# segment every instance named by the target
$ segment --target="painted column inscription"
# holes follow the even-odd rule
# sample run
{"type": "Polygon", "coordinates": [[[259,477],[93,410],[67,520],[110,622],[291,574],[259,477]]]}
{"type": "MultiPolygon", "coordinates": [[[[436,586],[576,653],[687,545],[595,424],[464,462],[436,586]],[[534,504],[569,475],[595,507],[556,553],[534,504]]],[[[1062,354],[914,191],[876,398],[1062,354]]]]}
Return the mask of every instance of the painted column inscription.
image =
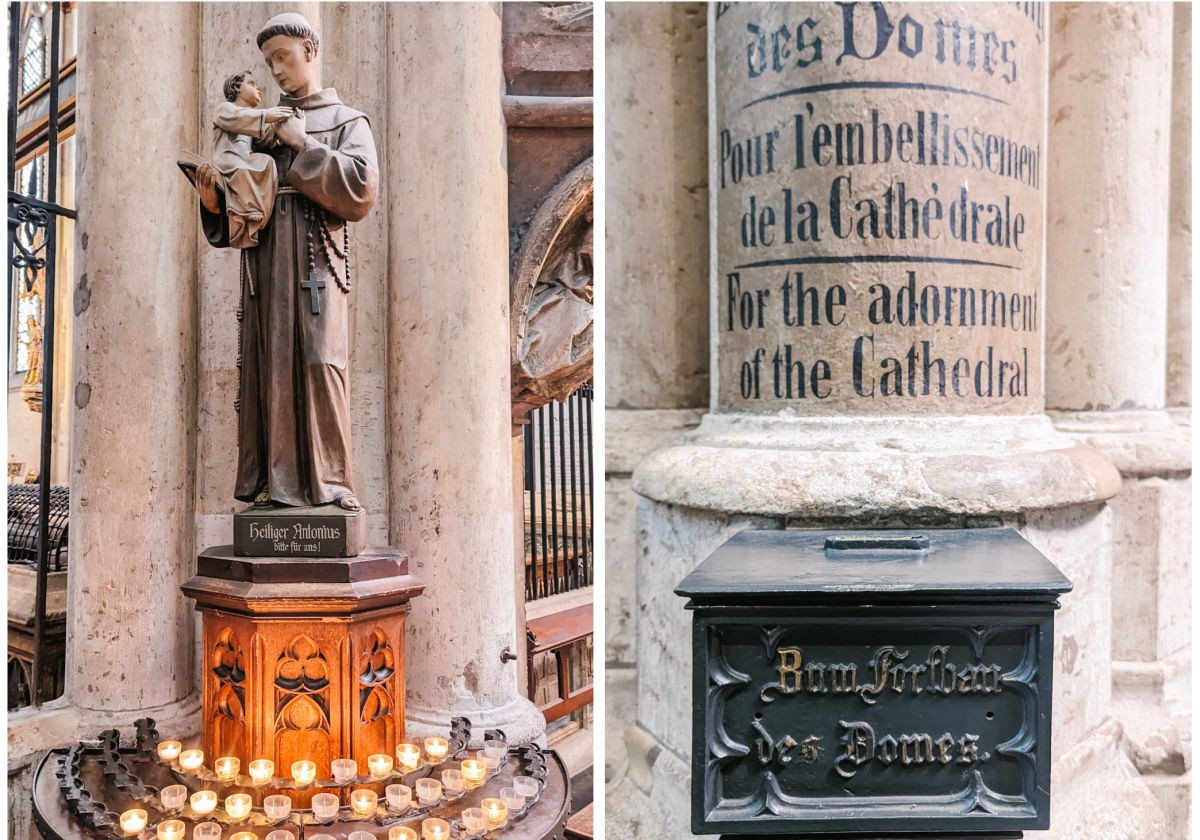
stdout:
{"type": "Polygon", "coordinates": [[[719,410],[774,412],[789,407],[803,414],[1023,414],[1042,410],[1042,267],[1045,100],[1045,8],[1041,3],[907,4],[853,3],[718,4],[713,31],[715,98],[711,176],[715,194],[717,253],[713,295],[718,358],[716,400],[719,410]]]}

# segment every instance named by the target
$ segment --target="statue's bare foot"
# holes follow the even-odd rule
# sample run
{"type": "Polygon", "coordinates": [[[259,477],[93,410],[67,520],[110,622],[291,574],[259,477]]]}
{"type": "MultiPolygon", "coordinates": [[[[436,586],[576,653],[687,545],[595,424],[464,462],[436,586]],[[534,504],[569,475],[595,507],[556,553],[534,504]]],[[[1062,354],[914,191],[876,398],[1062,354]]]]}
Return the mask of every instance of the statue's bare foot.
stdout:
{"type": "Polygon", "coordinates": [[[250,212],[245,215],[247,222],[255,224],[262,222],[263,218],[263,214],[259,212],[250,212]]]}
{"type": "Polygon", "coordinates": [[[261,490],[255,495],[253,504],[258,505],[267,505],[270,501],[270,496],[268,490],[261,490]]]}
{"type": "Polygon", "coordinates": [[[361,510],[361,505],[355,496],[348,494],[336,500],[337,504],[344,509],[352,511],[356,511],[361,510]]]}

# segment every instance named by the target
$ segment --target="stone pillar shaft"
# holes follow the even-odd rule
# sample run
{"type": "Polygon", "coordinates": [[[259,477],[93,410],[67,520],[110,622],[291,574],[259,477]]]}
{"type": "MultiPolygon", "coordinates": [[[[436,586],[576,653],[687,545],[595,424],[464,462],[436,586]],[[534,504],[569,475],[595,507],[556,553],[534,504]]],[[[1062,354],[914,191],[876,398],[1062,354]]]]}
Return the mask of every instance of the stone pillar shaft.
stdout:
{"type": "Polygon", "coordinates": [[[1165,396],[1166,355],[1165,351],[1171,120],[1172,5],[1117,4],[1052,6],[1054,50],[1050,80],[1050,148],[1061,150],[1049,158],[1046,405],[1059,410],[1103,410],[1163,407],[1165,396]]]}
{"type": "Polygon", "coordinates": [[[484,726],[502,726],[513,741],[539,736],[545,724],[531,703],[518,695],[516,664],[502,661],[501,650],[519,645],[513,590],[514,579],[508,306],[507,182],[502,95],[500,15],[496,6],[421,4],[388,8],[389,184],[388,390],[390,542],[411,553],[413,574],[426,584],[427,597],[413,606],[408,647],[409,737],[446,728],[453,713],[470,717],[478,736],[484,726]]]}
{"type": "Polygon", "coordinates": [[[193,530],[194,439],[196,395],[196,195],[172,164],[180,149],[196,148],[200,141],[193,99],[200,40],[200,6],[168,4],[114,7],[108,3],[80,6],[80,73],[78,80],[77,251],[74,348],[70,609],[68,636],[67,696],[80,709],[129,713],[179,701],[192,691],[190,606],[179,590],[194,561],[193,530]]]}

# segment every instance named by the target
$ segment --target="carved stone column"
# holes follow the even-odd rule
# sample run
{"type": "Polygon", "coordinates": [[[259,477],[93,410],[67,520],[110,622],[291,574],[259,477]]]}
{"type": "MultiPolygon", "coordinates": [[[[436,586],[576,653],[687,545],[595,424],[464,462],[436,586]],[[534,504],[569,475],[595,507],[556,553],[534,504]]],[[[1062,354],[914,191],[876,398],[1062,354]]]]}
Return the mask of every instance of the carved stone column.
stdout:
{"type": "Polygon", "coordinates": [[[1111,605],[1114,707],[1132,745],[1134,762],[1144,774],[1160,774],[1156,792],[1173,818],[1172,833],[1186,834],[1186,768],[1190,733],[1190,524],[1190,429],[1175,423],[1165,407],[1187,403],[1191,397],[1180,383],[1181,345],[1187,347],[1190,243],[1184,231],[1187,201],[1178,198],[1176,185],[1188,169],[1188,141],[1178,140],[1172,120],[1187,119],[1188,18],[1180,36],[1173,37],[1175,7],[1114,4],[1101,7],[1053,6],[1054,55],[1051,82],[1050,147],[1063,150],[1050,161],[1049,235],[1047,254],[1047,401],[1058,428],[1106,455],[1122,471],[1122,491],[1109,503],[1114,517],[1113,598],[1111,605]]]}
{"type": "MultiPolygon", "coordinates": [[[[676,726],[677,710],[689,706],[686,650],[687,618],[672,590],[688,571],[732,533],[748,527],[961,527],[1011,523],[1075,582],[1072,606],[1056,630],[1055,757],[1092,737],[1110,711],[1109,611],[1112,571],[1105,560],[1112,535],[1103,502],[1119,489],[1119,475],[1103,457],[1056,433],[1042,407],[1044,289],[1042,275],[1048,18],[1044,6],[767,3],[719,5],[710,13],[710,169],[713,266],[709,299],[713,348],[710,410],[696,431],[640,460],[633,477],[633,489],[646,498],[639,511],[637,667],[637,717],[643,742],[629,760],[629,776],[674,823],[687,813],[687,733],[676,726]]],[[[639,205],[612,195],[608,215],[653,218],[639,205]]],[[[1093,750],[1121,776],[1112,737],[1093,750]]],[[[1065,762],[1055,773],[1061,785],[1077,777],[1065,762]]],[[[1141,785],[1125,801],[1150,798],[1141,785]]]]}
{"type": "Polygon", "coordinates": [[[193,564],[194,430],[196,426],[196,195],[172,164],[181,148],[196,148],[202,140],[193,103],[194,76],[200,54],[200,6],[97,4],[77,7],[80,20],[78,137],[76,255],[74,346],[70,598],[68,634],[67,697],[91,726],[106,715],[123,725],[145,713],[167,722],[182,712],[179,702],[193,695],[191,606],[179,591],[193,564]],[[131,79],[129,67],[138,67],[137,78],[154,82],[142,86],[131,79]],[[155,119],[166,103],[171,104],[171,119],[155,119]]]}
{"type": "Polygon", "coordinates": [[[412,558],[412,573],[427,585],[409,618],[407,720],[410,739],[445,729],[452,715],[466,715],[479,735],[488,727],[503,728],[512,742],[536,739],[544,729],[544,720],[531,702],[519,695],[516,665],[501,655],[520,644],[515,603],[509,353],[509,294],[505,155],[499,9],[488,5],[404,4],[388,8],[388,206],[389,222],[388,356],[389,498],[390,543],[404,546],[412,558]]]}

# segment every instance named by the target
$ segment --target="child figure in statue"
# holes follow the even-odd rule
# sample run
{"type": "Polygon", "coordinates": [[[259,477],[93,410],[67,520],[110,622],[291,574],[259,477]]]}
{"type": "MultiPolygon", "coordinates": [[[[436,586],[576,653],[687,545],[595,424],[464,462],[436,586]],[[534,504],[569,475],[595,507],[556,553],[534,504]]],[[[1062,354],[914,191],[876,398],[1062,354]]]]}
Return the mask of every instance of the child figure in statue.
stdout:
{"type": "Polygon", "coordinates": [[[222,89],[226,100],[216,106],[213,117],[214,131],[212,164],[224,183],[230,247],[243,249],[258,246],[259,232],[268,222],[273,209],[278,185],[275,161],[270,155],[251,151],[251,140],[256,139],[268,146],[274,143],[274,124],[296,115],[294,109],[286,107],[259,109],[263,94],[248,70],[227,78],[222,89]]]}

